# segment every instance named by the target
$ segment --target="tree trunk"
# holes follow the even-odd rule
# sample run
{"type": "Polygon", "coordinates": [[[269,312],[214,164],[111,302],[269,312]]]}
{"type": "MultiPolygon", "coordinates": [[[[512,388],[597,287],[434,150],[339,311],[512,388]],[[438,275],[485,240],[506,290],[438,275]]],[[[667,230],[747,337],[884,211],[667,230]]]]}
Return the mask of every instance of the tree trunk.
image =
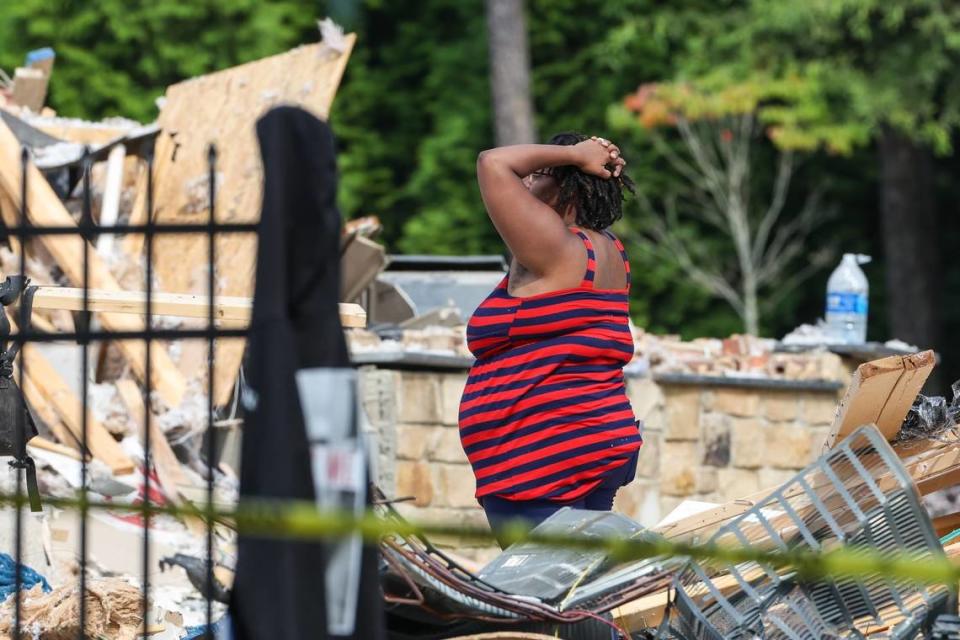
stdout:
{"type": "Polygon", "coordinates": [[[494,116],[495,139],[498,146],[534,142],[536,138],[533,116],[533,108],[530,90],[530,68],[523,0],[486,0],[486,7],[491,84],[494,116]]]}
{"type": "Polygon", "coordinates": [[[884,243],[887,293],[887,310],[891,336],[924,348],[936,348],[941,345],[940,271],[941,267],[936,205],[933,190],[933,162],[929,151],[919,147],[901,134],[887,128],[881,135],[878,143],[880,167],[880,205],[884,243]]]}
{"type": "Polygon", "coordinates": [[[759,314],[757,288],[755,278],[744,279],[743,288],[744,303],[742,319],[744,323],[744,329],[748,335],[759,336],[759,314]]]}

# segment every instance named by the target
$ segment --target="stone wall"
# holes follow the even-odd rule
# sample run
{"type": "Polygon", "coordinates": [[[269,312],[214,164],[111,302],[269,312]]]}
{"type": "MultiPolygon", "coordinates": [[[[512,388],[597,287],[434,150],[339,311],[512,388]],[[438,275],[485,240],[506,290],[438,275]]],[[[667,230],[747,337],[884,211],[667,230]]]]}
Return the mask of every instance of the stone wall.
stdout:
{"type": "Polygon", "coordinates": [[[839,391],[732,387],[658,383],[648,378],[628,379],[628,391],[635,413],[644,423],[644,447],[641,451],[636,482],[618,492],[615,507],[648,526],[655,524],[685,499],[723,503],[780,484],[818,457],[828,433],[839,398],[839,391]]]}
{"type": "MultiPolygon", "coordinates": [[[[628,391],[636,416],[644,422],[644,446],[640,454],[636,481],[618,493],[615,508],[652,527],[685,498],[724,503],[783,482],[819,455],[839,398],[839,390],[809,390],[800,385],[792,389],[735,386],[655,381],[649,378],[628,378],[628,391]]],[[[457,412],[466,377],[464,371],[415,371],[365,367],[361,369],[362,395],[376,456],[375,464],[378,481],[389,496],[414,498],[397,506],[403,514],[419,521],[485,526],[487,522],[474,497],[475,481],[458,439],[457,412]]],[[[491,549],[471,547],[459,540],[449,540],[444,543],[471,557],[490,557],[491,549]]]]}

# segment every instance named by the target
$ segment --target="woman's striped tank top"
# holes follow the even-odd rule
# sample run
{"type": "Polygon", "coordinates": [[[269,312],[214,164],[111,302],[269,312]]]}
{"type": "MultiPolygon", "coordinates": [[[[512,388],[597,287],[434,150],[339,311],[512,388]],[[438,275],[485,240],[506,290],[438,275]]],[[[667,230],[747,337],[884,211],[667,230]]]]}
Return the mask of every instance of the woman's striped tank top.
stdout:
{"type": "Polygon", "coordinates": [[[579,229],[571,228],[585,243],[587,255],[586,274],[578,287],[526,297],[512,297],[508,292],[509,273],[476,310],[467,325],[467,343],[476,360],[469,373],[459,412],[460,438],[477,480],[477,498],[492,495],[514,500],[546,499],[563,502],[579,499],[600,484],[605,474],[624,464],[643,443],[626,393],[622,367],[632,359],[634,345],[629,326],[628,297],[631,273],[622,243],[606,231],[624,259],[628,286],[621,290],[594,289],[595,255],[589,236],[579,229]]]}

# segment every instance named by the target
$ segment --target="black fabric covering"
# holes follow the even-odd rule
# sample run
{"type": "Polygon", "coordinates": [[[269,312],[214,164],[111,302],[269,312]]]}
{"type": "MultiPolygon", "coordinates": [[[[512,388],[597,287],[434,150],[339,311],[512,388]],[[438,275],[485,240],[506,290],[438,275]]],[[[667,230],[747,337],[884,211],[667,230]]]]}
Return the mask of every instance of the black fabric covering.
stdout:
{"type": "MultiPolygon", "coordinates": [[[[338,313],[340,215],[336,208],[336,171],[333,134],[328,126],[302,109],[279,106],[258,120],[257,129],[264,169],[264,190],[255,293],[245,371],[250,393],[247,398],[240,475],[241,498],[315,500],[308,445],[294,375],[299,368],[351,366],[338,313]]],[[[239,538],[237,568],[230,608],[237,640],[327,638],[324,585],[325,545],[243,536],[239,538]]],[[[377,578],[375,549],[366,549],[355,638],[382,638],[382,607],[377,578]]]]}

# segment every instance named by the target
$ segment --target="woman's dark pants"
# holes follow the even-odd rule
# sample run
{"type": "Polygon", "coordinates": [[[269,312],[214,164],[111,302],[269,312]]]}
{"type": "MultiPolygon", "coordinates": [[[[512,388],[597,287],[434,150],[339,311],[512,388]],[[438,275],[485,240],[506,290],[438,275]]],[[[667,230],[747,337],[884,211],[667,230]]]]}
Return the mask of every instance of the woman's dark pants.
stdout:
{"type": "MultiPolygon", "coordinates": [[[[521,521],[531,530],[563,507],[601,511],[611,511],[617,490],[633,480],[636,472],[639,450],[625,463],[608,473],[599,486],[589,493],[577,500],[562,503],[544,499],[520,501],[514,501],[495,496],[487,496],[480,499],[489,523],[495,534],[508,522],[513,523],[521,521]]],[[[498,536],[498,542],[503,549],[504,541],[498,536]]]]}

